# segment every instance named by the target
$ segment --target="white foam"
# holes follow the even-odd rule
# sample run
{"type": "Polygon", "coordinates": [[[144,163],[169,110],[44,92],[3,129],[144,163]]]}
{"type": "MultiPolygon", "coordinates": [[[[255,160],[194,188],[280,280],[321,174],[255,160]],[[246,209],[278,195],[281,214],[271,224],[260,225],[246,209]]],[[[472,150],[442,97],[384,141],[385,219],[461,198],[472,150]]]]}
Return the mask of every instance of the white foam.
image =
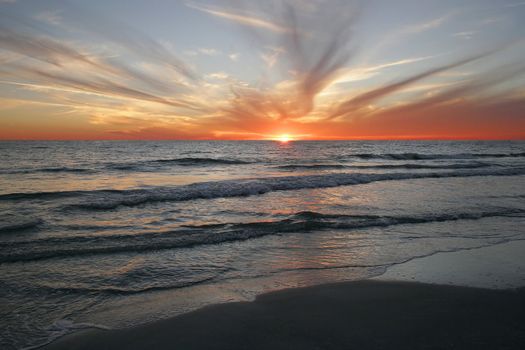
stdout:
{"type": "Polygon", "coordinates": [[[142,190],[115,191],[111,192],[103,191],[94,191],[88,194],[89,201],[72,206],[87,209],[111,209],[122,205],[129,206],[139,205],[148,202],[171,201],[184,201],[196,199],[204,199],[237,197],[263,194],[275,191],[284,191],[317,188],[325,188],[363,184],[380,181],[402,180],[411,179],[461,177],[486,176],[502,176],[521,175],[525,174],[525,168],[517,168],[481,170],[463,170],[442,172],[408,173],[336,173],[320,175],[291,176],[205,182],[196,183],[188,185],[175,187],[160,187],[142,190]]]}

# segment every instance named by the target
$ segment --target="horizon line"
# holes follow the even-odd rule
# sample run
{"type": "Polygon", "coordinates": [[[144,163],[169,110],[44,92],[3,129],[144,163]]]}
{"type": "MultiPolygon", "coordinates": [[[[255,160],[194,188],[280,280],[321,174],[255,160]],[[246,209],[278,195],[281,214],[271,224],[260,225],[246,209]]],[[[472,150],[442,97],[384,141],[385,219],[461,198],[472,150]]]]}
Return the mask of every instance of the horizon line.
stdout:
{"type": "MultiPolygon", "coordinates": [[[[227,139],[209,138],[197,139],[191,138],[185,139],[181,138],[177,139],[156,139],[152,138],[136,139],[131,138],[129,139],[103,139],[78,139],[68,138],[58,139],[50,138],[34,139],[29,138],[25,139],[0,139],[0,142],[14,142],[21,141],[25,142],[36,141],[57,141],[67,142],[80,141],[84,142],[91,141],[146,141],[150,142],[157,141],[187,141],[221,142],[228,141],[247,141],[258,142],[262,141],[277,142],[283,142],[277,139],[262,138],[260,139],[227,139]]],[[[525,136],[513,138],[336,138],[330,139],[326,138],[312,139],[291,139],[286,142],[297,142],[342,141],[525,141],[525,136]]]]}

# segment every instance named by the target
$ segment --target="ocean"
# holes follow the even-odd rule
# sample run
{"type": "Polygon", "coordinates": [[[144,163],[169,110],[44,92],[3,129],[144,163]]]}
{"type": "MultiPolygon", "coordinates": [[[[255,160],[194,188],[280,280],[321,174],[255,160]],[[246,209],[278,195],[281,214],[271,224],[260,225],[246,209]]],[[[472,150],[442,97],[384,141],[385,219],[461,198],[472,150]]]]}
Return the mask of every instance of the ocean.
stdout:
{"type": "Polygon", "coordinates": [[[0,349],[30,348],[82,328],[122,328],[169,317],[210,304],[253,299],[257,294],[280,289],[379,276],[392,266],[433,253],[472,249],[525,238],[525,142],[495,141],[295,141],[291,142],[259,141],[9,141],[0,144],[0,349]]]}

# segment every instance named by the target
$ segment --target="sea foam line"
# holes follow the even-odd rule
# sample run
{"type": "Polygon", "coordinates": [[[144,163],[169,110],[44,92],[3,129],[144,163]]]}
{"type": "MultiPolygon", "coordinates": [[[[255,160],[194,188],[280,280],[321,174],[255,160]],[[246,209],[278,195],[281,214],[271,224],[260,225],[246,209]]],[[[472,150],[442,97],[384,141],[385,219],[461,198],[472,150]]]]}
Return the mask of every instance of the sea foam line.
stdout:
{"type": "Polygon", "coordinates": [[[158,187],[143,189],[117,190],[67,191],[24,193],[15,193],[0,195],[0,201],[47,200],[66,200],[71,203],[71,198],[78,201],[64,206],[69,209],[100,210],[114,209],[120,206],[134,206],[149,203],[165,201],[181,201],[249,196],[265,194],[270,192],[333,187],[364,184],[380,181],[405,180],[412,179],[465,177],[484,176],[506,176],[525,175],[525,167],[515,167],[513,168],[479,169],[461,169],[454,171],[377,173],[336,173],[294,176],[285,176],[203,182],[171,187],[158,187]]]}
{"type": "Polygon", "coordinates": [[[160,187],[149,189],[140,189],[117,191],[93,191],[85,194],[85,202],[73,204],[68,207],[73,208],[92,210],[103,210],[112,209],[122,206],[134,206],[152,202],[169,201],[185,201],[199,199],[207,199],[237,197],[266,194],[270,192],[333,187],[364,184],[380,181],[433,178],[471,177],[476,176],[502,176],[525,175],[525,168],[506,168],[502,169],[478,170],[464,170],[444,172],[406,173],[339,173],[312,175],[275,177],[204,182],[175,187],[160,187]]]}
{"type": "Polygon", "coordinates": [[[326,163],[316,164],[289,164],[276,166],[273,168],[290,171],[297,170],[323,170],[346,169],[436,169],[450,170],[453,169],[471,169],[484,168],[494,166],[498,166],[498,164],[494,164],[478,162],[472,163],[464,163],[442,164],[419,164],[415,163],[397,164],[360,165],[342,164],[335,163],[335,164],[326,163]]]}
{"type": "Polygon", "coordinates": [[[0,263],[27,261],[64,257],[71,257],[85,255],[108,254],[123,252],[133,252],[180,248],[186,248],[201,245],[217,244],[234,241],[239,241],[271,235],[286,233],[295,233],[319,231],[329,229],[341,229],[350,230],[408,224],[423,224],[433,222],[438,222],[462,220],[476,220],[488,217],[523,215],[525,210],[517,208],[497,208],[490,211],[455,213],[447,213],[435,215],[403,216],[351,215],[326,214],[313,212],[299,212],[283,220],[240,223],[228,223],[187,227],[177,230],[139,234],[100,236],[79,236],[48,238],[35,240],[4,242],[0,242],[0,263]]]}
{"type": "Polygon", "coordinates": [[[368,153],[350,154],[346,157],[352,157],[364,159],[378,159],[401,160],[421,160],[444,159],[461,159],[484,158],[512,158],[525,157],[525,152],[518,152],[516,153],[470,153],[448,154],[433,154],[411,153],[392,153],[380,154],[368,153]]]}

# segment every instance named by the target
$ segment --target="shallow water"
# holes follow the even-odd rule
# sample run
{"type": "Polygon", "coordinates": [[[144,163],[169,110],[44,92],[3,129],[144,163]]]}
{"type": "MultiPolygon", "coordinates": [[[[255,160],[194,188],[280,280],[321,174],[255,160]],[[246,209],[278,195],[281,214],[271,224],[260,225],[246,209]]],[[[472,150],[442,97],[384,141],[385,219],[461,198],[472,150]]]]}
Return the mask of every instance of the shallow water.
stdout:
{"type": "Polygon", "coordinates": [[[525,142],[231,142],[0,142],[0,321],[3,330],[0,348],[20,348],[42,343],[79,327],[124,327],[181,313],[210,303],[250,299],[263,291],[335,281],[361,279],[382,274],[388,266],[437,252],[474,248],[525,238],[525,142]]]}

